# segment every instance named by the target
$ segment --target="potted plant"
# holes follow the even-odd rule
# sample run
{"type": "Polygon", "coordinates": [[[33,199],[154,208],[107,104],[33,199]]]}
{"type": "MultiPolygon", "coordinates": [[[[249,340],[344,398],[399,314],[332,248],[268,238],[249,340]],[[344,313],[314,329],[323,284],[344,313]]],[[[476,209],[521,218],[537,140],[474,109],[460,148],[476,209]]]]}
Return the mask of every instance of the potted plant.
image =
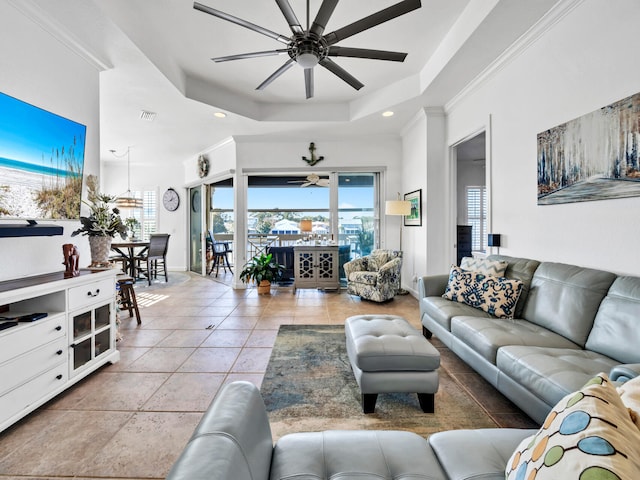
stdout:
{"type": "Polygon", "coordinates": [[[258,294],[269,294],[270,290],[271,282],[280,278],[285,270],[284,266],[273,261],[273,254],[266,254],[262,254],[254,257],[244,265],[243,270],[239,273],[239,278],[246,283],[253,281],[258,285],[258,294]]]}
{"type": "Polygon", "coordinates": [[[140,222],[135,218],[133,217],[129,217],[124,220],[125,227],[126,226],[129,233],[129,239],[134,240],[136,236],[136,228],[140,226],[140,222]]]}
{"type": "Polygon", "coordinates": [[[128,229],[120,217],[120,210],[116,207],[111,208],[110,203],[115,202],[115,197],[99,193],[98,178],[94,175],[87,175],[87,200],[82,202],[90,207],[90,216],[80,216],[81,227],[71,233],[72,237],[81,234],[89,237],[92,261],[90,267],[99,268],[111,267],[108,258],[112,239],[117,233],[125,240],[128,229]]]}

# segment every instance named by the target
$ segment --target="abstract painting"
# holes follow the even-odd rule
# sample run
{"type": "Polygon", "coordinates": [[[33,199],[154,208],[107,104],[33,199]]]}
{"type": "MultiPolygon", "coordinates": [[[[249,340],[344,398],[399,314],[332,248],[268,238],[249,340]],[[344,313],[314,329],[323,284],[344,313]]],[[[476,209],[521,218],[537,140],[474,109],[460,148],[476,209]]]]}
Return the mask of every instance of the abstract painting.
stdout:
{"type": "Polygon", "coordinates": [[[537,136],[538,205],[543,205],[590,201],[640,196],[640,92],[597,110],[540,133],[537,136]]]}

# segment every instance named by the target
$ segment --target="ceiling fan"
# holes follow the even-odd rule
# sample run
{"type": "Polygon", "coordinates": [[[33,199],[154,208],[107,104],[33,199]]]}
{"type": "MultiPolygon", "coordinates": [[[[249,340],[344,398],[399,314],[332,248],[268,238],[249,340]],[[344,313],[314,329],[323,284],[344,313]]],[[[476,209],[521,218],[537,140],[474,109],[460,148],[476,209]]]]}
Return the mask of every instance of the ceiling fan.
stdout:
{"type": "Polygon", "coordinates": [[[309,26],[309,0],[307,0],[307,28],[303,29],[288,0],[275,0],[287,21],[293,34],[289,37],[259,26],[250,22],[194,1],[195,9],[228,21],[262,34],[285,44],[287,48],[212,58],[216,62],[221,62],[242,59],[287,54],[290,58],[255,89],[261,91],[296,63],[304,69],[306,97],[308,99],[314,96],[314,81],[313,68],[318,64],[330,71],[357,90],[361,89],[364,85],[329,57],[350,57],[403,62],[407,53],[358,48],[342,47],[335,44],[347,38],[421,7],[421,0],[404,0],[332,32],[324,34],[324,30],[339,0],[323,0],[313,23],[309,26]]]}
{"type": "Polygon", "coordinates": [[[305,180],[292,180],[287,183],[301,183],[301,187],[307,187],[312,185],[316,185],[322,187],[329,187],[329,178],[320,178],[317,174],[313,173],[307,176],[305,180]]]}

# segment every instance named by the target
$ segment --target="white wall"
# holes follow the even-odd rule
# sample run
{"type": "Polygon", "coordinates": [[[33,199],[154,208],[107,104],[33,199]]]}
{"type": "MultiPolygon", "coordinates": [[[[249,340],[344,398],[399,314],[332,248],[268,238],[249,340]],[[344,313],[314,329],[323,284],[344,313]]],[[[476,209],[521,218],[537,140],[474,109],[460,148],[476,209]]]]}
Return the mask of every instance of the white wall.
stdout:
{"type": "Polygon", "coordinates": [[[639,211],[640,197],[602,201],[543,206],[537,206],[536,135],[540,132],[585,114],[640,91],[640,63],[638,59],[637,27],[640,23],[640,5],[637,0],[618,0],[614,2],[599,0],[585,0],[558,22],[553,24],[541,37],[476,88],[452,105],[447,114],[447,143],[451,145],[483,126],[491,116],[491,157],[487,164],[492,186],[492,222],[491,231],[502,234],[503,244],[500,253],[598,268],[626,274],[640,275],[640,258],[636,246],[640,233],[639,211]]]}
{"type": "MultiPolygon", "coordinates": [[[[403,161],[402,194],[422,188],[424,196],[427,176],[427,120],[424,111],[420,112],[406,128],[403,133],[402,142],[403,161]]],[[[417,283],[413,281],[414,277],[425,275],[427,271],[427,249],[426,222],[423,217],[423,225],[419,227],[414,226],[408,227],[403,227],[403,256],[402,279],[403,288],[414,292],[417,288],[417,283]]]]}
{"type": "MultiPolygon", "coordinates": [[[[136,158],[135,149],[131,150],[131,191],[156,190],[158,200],[158,217],[157,232],[170,234],[169,246],[167,254],[167,266],[169,270],[183,271],[187,270],[188,261],[187,250],[187,233],[186,220],[188,212],[188,197],[184,182],[184,167],[180,161],[175,159],[159,158],[155,160],[161,167],[156,168],[145,165],[136,165],[136,158]],[[176,211],[167,211],[162,205],[162,196],[169,187],[177,191],[180,197],[180,204],[176,211]]],[[[127,189],[127,171],[126,157],[117,162],[102,162],[103,192],[113,195],[123,194],[127,189]]],[[[123,209],[121,213],[124,219],[128,214],[123,209]]],[[[120,240],[120,236],[115,236],[116,240],[120,240]]]]}
{"type": "MultiPolygon", "coordinates": [[[[85,174],[97,174],[99,169],[99,111],[98,70],[48,33],[7,2],[0,2],[0,91],[24,101],[78,122],[87,126],[87,134],[85,156],[85,174]]],[[[70,238],[70,233],[80,225],[78,221],[58,221],[50,222],[64,227],[64,236],[0,238],[0,280],[56,271],[63,271],[62,244],[73,243],[79,246],[80,254],[80,266],[87,266],[90,262],[88,240],[84,237],[70,238]]]]}

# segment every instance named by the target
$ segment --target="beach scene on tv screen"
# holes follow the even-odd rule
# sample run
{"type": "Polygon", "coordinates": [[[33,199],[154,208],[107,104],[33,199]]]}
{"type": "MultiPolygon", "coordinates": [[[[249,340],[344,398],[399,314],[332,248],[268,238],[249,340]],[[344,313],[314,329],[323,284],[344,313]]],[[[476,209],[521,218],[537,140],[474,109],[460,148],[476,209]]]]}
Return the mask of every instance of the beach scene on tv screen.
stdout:
{"type": "Polygon", "coordinates": [[[41,219],[78,219],[80,215],[86,132],[85,126],[0,92],[0,218],[41,219]]]}

